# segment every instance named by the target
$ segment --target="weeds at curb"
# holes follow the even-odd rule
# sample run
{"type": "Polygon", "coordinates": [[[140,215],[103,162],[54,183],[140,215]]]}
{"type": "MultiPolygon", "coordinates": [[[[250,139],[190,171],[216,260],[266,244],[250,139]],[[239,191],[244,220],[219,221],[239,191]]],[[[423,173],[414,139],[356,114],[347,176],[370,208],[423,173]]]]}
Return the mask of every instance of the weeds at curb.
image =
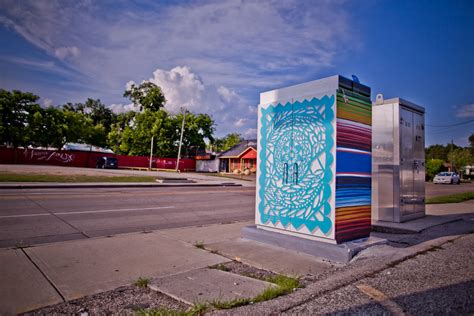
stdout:
{"type": "Polygon", "coordinates": [[[145,288],[149,285],[150,281],[148,278],[145,278],[141,277],[137,279],[138,280],[133,283],[133,285],[134,285],[141,288],[145,288]]]}
{"type": "Polygon", "coordinates": [[[217,309],[230,309],[241,306],[248,305],[252,300],[248,298],[239,298],[228,301],[215,300],[209,303],[217,309]]]}
{"type": "Polygon", "coordinates": [[[195,247],[201,249],[205,250],[203,249],[205,249],[204,244],[204,242],[202,241],[196,241],[194,244],[195,247]]]}
{"type": "Polygon", "coordinates": [[[265,281],[276,284],[278,287],[269,287],[260,294],[255,297],[252,301],[256,303],[261,302],[275,298],[293,292],[295,289],[303,287],[300,283],[299,278],[291,277],[283,275],[277,275],[275,276],[266,278],[265,281]]]}
{"type": "Polygon", "coordinates": [[[186,310],[175,310],[167,308],[163,308],[145,309],[137,311],[134,315],[141,316],[196,316],[203,315],[210,307],[206,304],[197,304],[186,310]]]}
{"type": "Polygon", "coordinates": [[[230,270],[227,266],[221,263],[211,266],[209,266],[210,269],[214,269],[222,271],[229,272],[230,270]]]}
{"type": "Polygon", "coordinates": [[[217,309],[231,309],[237,307],[265,301],[270,300],[283,295],[293,292],[295,289],[303,287],[300,283],[299,278],[291,277],[283,275],[275,275],[277,276],[267,277],[262,280],[275,284],[277,286],[271,286],[265,289],[264,291],[253,298],[240,298],[228,301],[215,300],[209,303],[217,309]]]}

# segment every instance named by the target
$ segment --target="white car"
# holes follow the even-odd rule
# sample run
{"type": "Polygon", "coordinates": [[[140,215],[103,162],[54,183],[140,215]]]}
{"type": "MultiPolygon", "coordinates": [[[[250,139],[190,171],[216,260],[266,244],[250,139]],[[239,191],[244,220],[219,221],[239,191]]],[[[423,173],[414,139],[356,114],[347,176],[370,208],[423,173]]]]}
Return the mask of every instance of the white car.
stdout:
{"type": "Polygon", "coordinates": [[[442,183],[451,184],[460,184],[460,178],[458,174],[454,172],[443,172],[439,173],[434,177],[433,182],[435,184],[444,184],[442,183]]]}

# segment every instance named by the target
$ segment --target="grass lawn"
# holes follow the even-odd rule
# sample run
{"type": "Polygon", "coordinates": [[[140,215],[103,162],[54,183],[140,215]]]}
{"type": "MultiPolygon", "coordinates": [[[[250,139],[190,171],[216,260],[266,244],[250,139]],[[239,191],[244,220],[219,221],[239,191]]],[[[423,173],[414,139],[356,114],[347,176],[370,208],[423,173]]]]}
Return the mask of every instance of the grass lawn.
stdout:
{"type": "Polygon", "coordinates": [[[474,199],[474,192],[466,192],[464,193],[454,194],[442,196],[439,196],[427,199],[426,204],[436,204],[453,203],[457,203],[469,200],[474,199]]]}
{"type": "Polygon", "coordinates": [[[92,182],[155,182],[156,177],[150,176],[97,176],[75,175],[57,175],[35,174],[29,175],[25,174],[5,173],[0,173],[0,182],[51,182],[72,183],[76,183],[83,182],[81,183],[92,182]]]}

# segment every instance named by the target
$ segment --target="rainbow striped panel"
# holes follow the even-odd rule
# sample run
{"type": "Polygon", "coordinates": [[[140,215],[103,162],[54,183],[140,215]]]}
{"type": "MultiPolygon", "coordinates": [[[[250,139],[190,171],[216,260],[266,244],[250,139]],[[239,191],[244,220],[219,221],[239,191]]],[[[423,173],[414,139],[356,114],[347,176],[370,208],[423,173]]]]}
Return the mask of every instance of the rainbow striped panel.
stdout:
{"type": "Polygon", "coordinates": [[[336,208],[336,239],[338,243],[340,242],[362,238],[370,236],[371,226],[371,208],[370,204],[365,206],[348,207],[336,208]]]}
{"type": "Polygon", "coordinates": [[[362,96],[358,97],[355,92],[345,93],[338,92],[337,97],[337,115],[336,128],[337,132],[336,149],[336,226],[335,236],[338,243],[370,236],[371,227],[371,105],[367,98],[362,96]]]}
{"type": "Polygon", "coordinates": [[[372,112],[371,103],[367,101],[365,97],[356,98],[354,92],[351,96],[338,92],[337,97],[337,118],[338,118],[360,123],[371,126],[371,118],[372,112]]]}
{"type": "Polygon", "coordinates": [[[342,119],[337,119],[337,146],[349,148],[359,149],[365,151],[371,151],[371,126],[364,124],[348,120],[342,119]]]}

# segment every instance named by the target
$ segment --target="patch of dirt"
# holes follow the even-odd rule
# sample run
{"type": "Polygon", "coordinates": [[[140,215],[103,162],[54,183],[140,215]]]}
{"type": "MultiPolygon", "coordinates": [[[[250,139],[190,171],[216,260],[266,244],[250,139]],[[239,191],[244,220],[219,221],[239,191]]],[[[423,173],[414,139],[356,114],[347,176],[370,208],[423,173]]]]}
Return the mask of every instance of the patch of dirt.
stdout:
{"type": "Polygon", "coordinates": [[[257,279],[264,280],[268,278],[277,275],[270,271],[259,269],[243,263],[235,261],[232,261],[219,265],[218,269],[223,266],[227,269],[228,272],[257,279]]]}
{"type": "MultiPolygon", "coordinates": [[[[262,280],[266,280],[277,275],[276,273],[269,271],[261,269],[236,261],[233,261],[225,263],[216,265],[211,267],[217,269],[244,276],[262,280]]],[[[300,278],[300,284],[305,286],[312,281],[312,276],[305,276],[300,278]]]]}
{"type": "Polygon", "coordinates": [[[172,311],[186,311],[190,306],[178,301],[163,294],[155,292],[147,288],[142,288],[134,286],[124,286],[111,291],[105,292],[58,304],[36,310],[22,315],[48,315],[52,314],[99,315],[117,314],[124,315],[134,315],[138,310],[147,309],[163,308],[172,311]]]}

